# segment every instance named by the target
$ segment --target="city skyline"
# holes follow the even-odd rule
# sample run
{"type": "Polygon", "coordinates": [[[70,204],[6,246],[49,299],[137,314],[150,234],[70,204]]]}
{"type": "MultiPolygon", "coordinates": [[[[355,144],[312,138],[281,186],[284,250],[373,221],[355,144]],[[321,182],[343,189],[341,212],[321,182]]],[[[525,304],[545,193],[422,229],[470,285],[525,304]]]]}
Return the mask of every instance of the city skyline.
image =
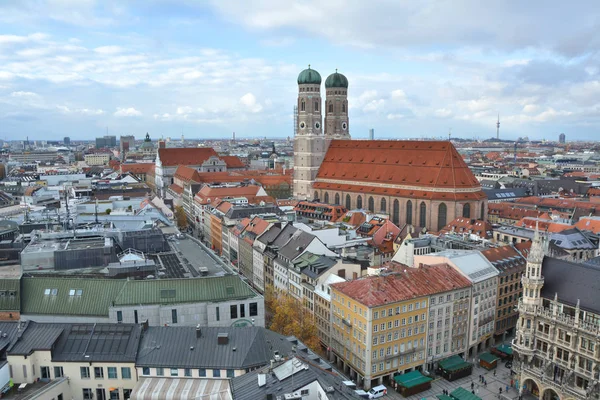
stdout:
{"type": "Polygon", "coordinates": [[[153,138],[166,137],[206,138],[229,137],[234,130],[238,138],[293,136],[293,107],[296,102],[298,73],[309,64],[325,77],[337,69],[349,78],[348,99],[353,138],[366,138],[373,127],[378,138],[445,137],[452,128],[452,137],[486,139],[496,136],[496,120],[500,113],[500,139],[522,138],[556,140],[563,131],[569,139],[594,139],[600,111],[598,56],[600,41],[594,37],[594,22],[600,13],[592,2],[543,8],[543,3],[511,4],[496,2],[481,8],[478,2],[466,1],[451,5],[433,2],[429,5],[362,3],[274,2],[239,4],[227,1],[197,3],[186,1],[110,2],[56,0],[7,2],[0,4],[0,105],[0,139],[60,140],[65,136],[87,140],[109,133],[116,136],[132,134],[140,140],[147,131],[153,138]],[[531,30],[531,20],[539,24],[531,30]]]}

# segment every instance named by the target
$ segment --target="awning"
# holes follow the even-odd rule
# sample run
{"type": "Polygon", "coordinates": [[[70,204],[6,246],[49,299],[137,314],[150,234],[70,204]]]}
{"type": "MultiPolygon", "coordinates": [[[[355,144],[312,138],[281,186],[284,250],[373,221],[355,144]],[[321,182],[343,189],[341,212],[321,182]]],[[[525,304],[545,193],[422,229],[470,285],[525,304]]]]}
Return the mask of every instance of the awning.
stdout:
{"type": "Polygon", "coordinates": [[[509,356],[513,354],[513,350],[511,346],[506,344],[501,344],[501,345],[496,347],[496,350],[509,356]]]}
{"type": "Polygon", "coordinates": [[[464,361],[460,356],[456,355],[445,359],[439,362],[439,367],[443,370],[448,371],[446,372],[451,372],[470,367],[473,364],[464,361]]]}
{"type": "Polygon", "coordinates": [[[486,352],[479,355],[479,359],[490,364],[500,359],[496,356],[488,352],[486,352]]]}
{"type": "Polygon", "coordinates": [[[473,394],[467,390],[461,387],[459,387],[450,393],[451,397],[457,400],[482,400],[481,398],[473,394]]]}
{"type": "Polygon", "coordinates": [[[432,378],[422,375],[420,371],[416,370],[405,374],[395,376],[394,379],[400,386],[407,388],[413,387],[432,381],[432,378]]]}
{"type": "Polygon", "coordinates": [[[131,400],[152,400],[156,399],[167,400],[184,400],[188,399],[217,400],[233,400],[229,384],[229,380],[225,379],[181,378],[172,378],[156,377],[146,378],[142,377],[137,383],[133,390],[131,400]]]}

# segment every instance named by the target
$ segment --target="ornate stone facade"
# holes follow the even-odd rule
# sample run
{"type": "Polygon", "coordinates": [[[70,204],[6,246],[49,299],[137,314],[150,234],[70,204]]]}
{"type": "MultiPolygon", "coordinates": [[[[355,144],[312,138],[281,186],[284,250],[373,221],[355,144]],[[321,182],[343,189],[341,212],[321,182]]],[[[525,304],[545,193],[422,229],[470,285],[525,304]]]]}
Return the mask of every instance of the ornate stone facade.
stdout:
{"type": "Polygon", "coordinates": [[[600,278],[600,270],[582,265],[549,258],[544,259],[543,241],[537,229],[522,280],[523,288],[523,298],[518,302],[519,317],[516,337],[513,341],[514,356],[513,368],[517,374],[517,380],[521,394],[532,395],[544,400],[593,399],[600,399],[600,307],[598,307],[600,296],[597,283],[600,278]],[[548,288],[554,292],[554,296],[550,295],[548,288]]]}

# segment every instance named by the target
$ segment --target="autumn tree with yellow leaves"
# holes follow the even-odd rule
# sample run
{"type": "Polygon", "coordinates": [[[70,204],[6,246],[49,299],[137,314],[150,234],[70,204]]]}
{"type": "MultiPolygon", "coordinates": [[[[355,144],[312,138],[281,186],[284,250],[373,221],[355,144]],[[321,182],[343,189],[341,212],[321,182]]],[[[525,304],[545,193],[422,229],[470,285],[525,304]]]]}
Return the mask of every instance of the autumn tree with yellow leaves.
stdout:
{"type": "Polygon", "coordinates": [[[184,229],[188,227],[188,224],[187,217],[184,210],[182,206],[177,206],[175,207],[175,211],[174,213],[178,229],[184,229]]]}
{"type": "Polygon", "coordinates": [[[288,294],[275,292],[270,286],[265,292],[265,302],[269,316],[270,323],[268,325],[270,329],[283,335],[288,336],[294,336],[304,343],[305,345],[314,350],[318,349],[320,344],[318,334],[318,330],[315,324],[314,319],[310,312],[298,301],[288,294]]]}

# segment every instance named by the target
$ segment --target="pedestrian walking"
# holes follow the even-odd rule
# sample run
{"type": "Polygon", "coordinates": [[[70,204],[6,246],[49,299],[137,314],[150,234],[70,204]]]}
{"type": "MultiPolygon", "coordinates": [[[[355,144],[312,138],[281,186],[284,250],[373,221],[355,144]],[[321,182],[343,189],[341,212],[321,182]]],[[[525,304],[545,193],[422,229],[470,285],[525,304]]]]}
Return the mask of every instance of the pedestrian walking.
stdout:
{"type": "Polygon", "coordinates": [[[499,394],[502,394],[502,389],[500,386],[499,390],[499,394]]]}
{"type": "Polygon", "coordinates": [[[510,391],[509,390],[509,385],[506,385],[506,392],[510,391]]]}
{"type": "Polygon", "coordinates": [[[496,370],[494,370],[493,372],[494,378],[496,375],[496,370]]]}
{"type": "Polygon", "coordinates": [[[475,391],[473,390],[471,391],[474,396],[475,392],[475,391]]]}
{"type": "Polygon", "coordinates": [[[487,380],[484,380],[484,386],[487,387],[487,380]]]}
{"type": "Polygon", "coordinates": [[[471,386],[472,391],[474,388],[474,384],[472,381],[471,386]]]}

